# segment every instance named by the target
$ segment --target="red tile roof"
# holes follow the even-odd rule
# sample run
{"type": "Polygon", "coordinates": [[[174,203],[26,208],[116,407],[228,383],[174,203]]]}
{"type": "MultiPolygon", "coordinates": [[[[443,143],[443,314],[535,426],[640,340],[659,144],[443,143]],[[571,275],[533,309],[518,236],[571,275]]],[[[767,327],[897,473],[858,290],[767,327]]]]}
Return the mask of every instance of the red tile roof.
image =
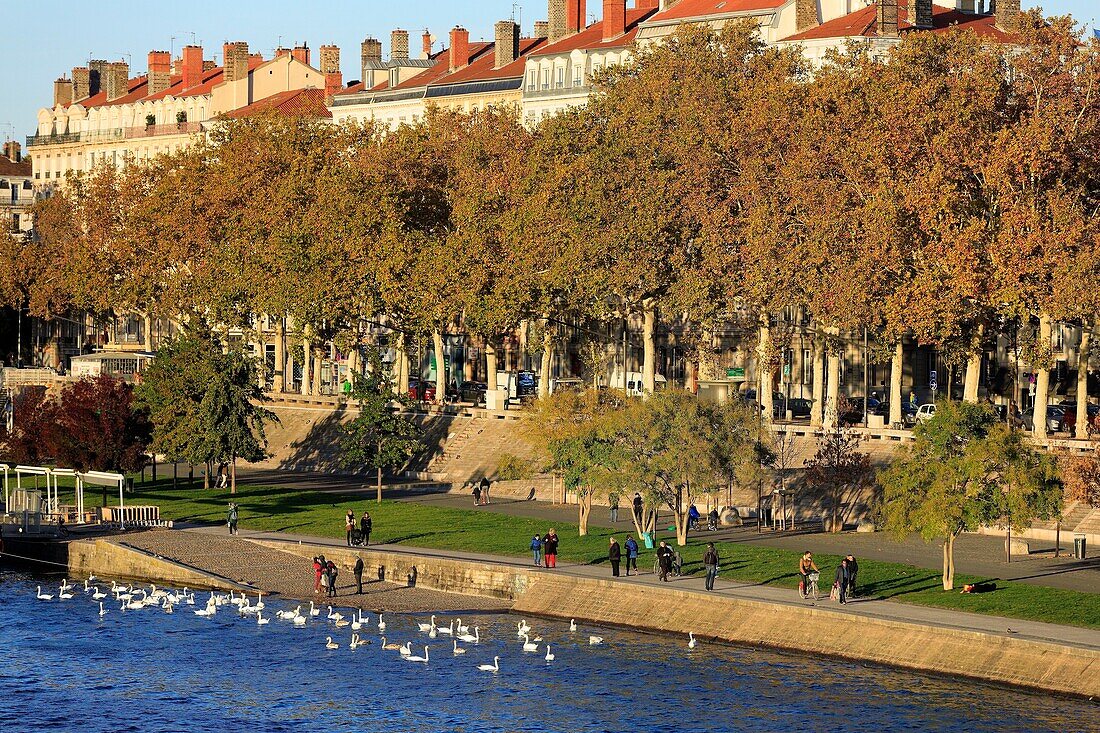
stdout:
{"type": "MultiPolygon", "coordinates": [[[[114,100],[107,101],[105,89],[84,100],[76,101],[86,109],[111,106],[140,101],[154,101],[169,96],[179,98],[197,96],[210,93],[212,89],[223,81],[225,67],[216,67],[202,72],[200,84],[184,89],[182,75],[171,75],[169,88],[154,95],[147,95],[147,76],[140,76],[129,80],[128,94],[114,100]]],[[[249,56],[249,71],[251,72],[267,61],[256,56],[249,56]]]]}
{"type": "Polygon", "coordinates": [[[315,88],[308,88],[285,91],[278,93],[228,113],[227,117],[236,119],[267,111],[273,111],[278,114],[290,117],[302,117],[331,119],[332,115],[325,105],[325,94],[323,89],[315,88]]]}
{"type": "Polygon", "coordinates": [[[29,178],[32,174],[32,165],[29,161],[25,161],[17,163],[0,154],[0,176],[7,177],[25,177],[29,178]]]}
{"type": "Polygon", "coordinates": [[[519,41],[519,56],[511,63],[499,68],[495,68],[495,44],[489,44],[487,52],[480,55],[467,66],[437,80],[435,84],[448,84],[475,81],[482,81],[524,76],[525,56],[534,52],[541,46],[545,45],[546,38],[526,38],[519,41]]]}
{"type": "MultiPolygon", "coordinates": [[[[449,62],[449,49],[437,52],[432,58],[435,63],[424,71],[393,87],[386,86],[382,88],[395,90],[422,87],[435,82],[450,73],[449,62]]],[[[485,42],[476,42],[469,45],[469,59],[468,63],[472,63],[484,53],[492,49],[494,44],[485,42]]]]}
{"type": "Polygon", "coordinates": [[[707,16],[749,12],[761,10],[773,10],[785,4],[788,0],[679,0],[679,1],[648,19],[646,23],[659,23],[667,21],[676,21],[707,16]]]}
{"type": "Polygon", "coordinates": [[[626,20],[626,33],[607,41],[603,41],[603,32],[602,21],[597,22],[577,33],[544,46],[530,55],[537,56],[565,53],[578,49],[591,50],[605,48],[615,48],[629,46],[633,43],[638,31],[638,24],[655,13],[656,9],[649,8],[645,9],[628,9],[626,20]]]}
{"type": "MultiPolygon", "coordinates": [[[[879,37],[877,22],[877,5],[873,4],[865,8],[788,37],[782,40],[791,41],[855,37],[879,37]]],[[[996,27],[996,20],[994,15],[978,15],[940,6],[933,5],[933,26],[930,30],[937,32],[944,32],[956,27],[971,30],[980,36],[1003,43],[1013,42],[1014,36],[996,27]]],[[[909,24],[907,4],[899,3],[899,31],[918,31],[909,24]]]]}

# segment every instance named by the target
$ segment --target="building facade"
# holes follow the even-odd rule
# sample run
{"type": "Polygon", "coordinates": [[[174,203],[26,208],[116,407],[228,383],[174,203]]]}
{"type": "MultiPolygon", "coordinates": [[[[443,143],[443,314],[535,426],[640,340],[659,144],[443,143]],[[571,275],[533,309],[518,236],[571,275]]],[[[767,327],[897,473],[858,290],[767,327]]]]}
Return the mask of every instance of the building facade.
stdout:
{"type": "Polygon", "coordinates": [[[19,143],[9,140],[4,143],[0,160],[0,230],[4,235],[22,237],[30,231],[33,223],[31,209],[35,199],[31,163],[22,158],[19,143]]]}

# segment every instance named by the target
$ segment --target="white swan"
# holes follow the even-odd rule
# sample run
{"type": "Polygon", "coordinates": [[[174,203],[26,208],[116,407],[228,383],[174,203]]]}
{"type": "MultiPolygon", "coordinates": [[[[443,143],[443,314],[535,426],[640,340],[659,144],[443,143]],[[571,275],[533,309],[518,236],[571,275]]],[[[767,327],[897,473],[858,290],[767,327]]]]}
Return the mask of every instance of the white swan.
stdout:
{"type": "Polygon", "coordinates": [[[499,672],[499,657],[494,657],[493,665],[486,664],[482,664],[478,666],[478,670],[482,671],[495,672],[499,672]]]}
{"type": "Polygon", "coordinates": [[[300,614],[301,605],[296,608],[297,609],[291,610],[286,610],[277,612],[276,616],[281,619],[286,620],[291,620],[300,614]]]}
{"type": "Polygon", "coordinates": [[[469,643],[479,644],[479,634],[478,627],[475,626],[474,631],[475,633],[472,635],[468,633],[460,635],[458,639],[463,641],[469,643]]]}
{"type": "Polygon", "coordinates": [[[462,625],[462,620],[459,618],[456,623],[455,630],[458,634],[463,634],[469,632],[469,625],[462,625]]]}
{"type": "Polygon", "coordinates": [[[68,583],[68,579],[64,578],[61,584],[61,592],[65,592],[72,589],[74,587],[68,583]]]}
{"type": "Polygon", "coordinates": [[[696,641],[694,637],[693,632],[689,632],[689,636],[688,649],[692,649],[696,648],[696,641]]]}
{"type": "Polygon", "coordinates": [[[355,650],[359,645],[359,634],[355,633],[352,633],[351,638],[349,642],[349,649],[355,650]]]}
{"type": "Polygon", "coordinates": [[[320,609],[315,607],[314,601],[310,601],[309,616],[313,617],[317,617],[320,613],[320,609]]]}
{"type": "Polygon", "coordinates": [[[265,625],[269,623],[270,619],[264,618],[262,615],[262,611],[257,611],[256,617],[257,619],[257,625],[265,625]]]}
{"type": "Polygon", "coordinates": [[[418,627],[419,631],[424,632],[429,632],[435,625],[434,621],[435,617],[433,614],[429,623],[427,624],[422,623],[418,623],[418,627]]]}
{"type": "Polygon", "coordinates": [[[166,603],[163,607],[164,612],[168,614],[174,614],[174,607],[171,603],[166,603]]]}
{"type": "Polygon", "coordinates": [[[386,637],[382,636],[381,639],[381,644],[380,649],[385,650],[398,650],[403,648],[400,644],[396,643],[387,643],[386,637]]]}
{"type": "Polygon", "coordinates": [[[603,643],[603,637],[593,635],[589,637],[589,645],[599,645],[603,643]]]}
{"type": "Polygon", "coordinates": [[[458,647],[457,639],[453,641],[453,654],[458,655],[466,653],[466,649],[458,647]]]}
{"type": "Polygon", "coordinates": [[[526,624],[525,620],[521,620],[517,625],[517,636],[523,636],[528,634],[531,628],[526,624]]]}
{"type": "Polygon", "coordinates": [[[100,600],[108,596],[107,594],[102,592],[98,586],[94,587],[94,591],[91,597],[94,600],[100,600]]]}
{"type": "Polygon", "coordinates": [[[552,654],[550,650],[550,646],[548,643],[546,646],[546,653],[544,657],[545,661],[549,662],[553,661],[556,657],[556,655],[552,654]]]}
{"type": "Polygon", "coordinates": [[[90,592],[91,588],[88,579],[85,579],[83,583],[83,589],[85,593],[86,593],[90,592]]]}
{"type": "Polygon", "coordinates": [[[438,634],[443,634],[448,635],[454,637],[454,621],[453,619],[448,627],[440,627],[436,630],[438,634]]]}
{"type": "Polygon", "coordinates": [[[99,616],[104,616],[107,614],[107,610],[106,610],[102,601],[100,601],[99,604],[99,616]]]}
{"type": "Polygon", "coordinates": [[[215,615],[216,611],[216,606],[208,606],[203,609],[192,611],[196,616],[205,617],[210,617],[215,615]]]}
{"type": "Polygon", "coordinates": [[[522,647],[524,652],[534,652],[538,650],[538,643],[529,641],[529,636],[525,635],[524,638],[524,642],[522,647]]]}
{"type": "Polygon", "coordinates": [[[53,596],[52,594],[43,594],[42,591],[41,586],[37,586],[37,599],[42,600],[52,600],[53,596]]]}
{"type": "Polygon", "coordinates": [[[352,630],[357,631],[361,629],[363,624],[362,611],[360,608],[357,616],[352,617],[355,619],[351,622],[351,626],[352,630]]]}
{"type": "Polygon", "coordinates": [[[381,611],[378,615],[378,621],[377,628],[380,633],[384,633],[386,629],[386,624],[383,619],[381,611]]]}
{"type": "Polygon", "coordinates": [[[67,591],[72,590],[72,586],[67,584],[63,582],[59,589],[58,600],[65,600],[73,598],[73,594],[67,591]]]}
{"type": "Polygon", "coordinates": [[[343,614],[336,612],[335,614],[331,605],[328,608],[328,614],[326,618],[334,621],[338,621],[343,619],[343,614]]]}
{"type": "Polygon", "coordinates": [[[257,592],[257,602],[254,606],[257,610],[261,610],[266,606],[262,601],[262,592],[257,592]]]}
{"type": "Polygon", "coordinates": [[[429,638],[436,639],[439,631],[437,627],[433,624],[430,629],[428,633],[429,638]]]}
{"type": "Polygon", "coordinates": [[[307,621],[307,617],[297,614],[292,618],[293,625],[298,626],[305,626],[307,621]]]}
{"type": "Polygon", "coordinates": [[[569,631],[573,632],[577,631],[577,626],[575,620],[576,619],[571,619],[570,624],[569,631]]]}
{"type": "Polygon", "coordinates": [[[402,656],[407,656],[411,654],[411,642],[406,642],[404,646],[399,647],[399,651],[402,656]]]}
{"type": "Polygon", "coordinates": [[[332,641],[332,637],[327,635],[326,640],[326,648],[330,650],[334,650],[339,648],[338,644],[332,641]]]}
{"type": "Polygon", "coordinates": [[[424,648],[424,657],[416,656],[411,656],[413,655],[403,657],[406,661],[415,662],[420,662],[427,663],[429,660],[428,653],[429,649],[426,645],[424,648]]]}

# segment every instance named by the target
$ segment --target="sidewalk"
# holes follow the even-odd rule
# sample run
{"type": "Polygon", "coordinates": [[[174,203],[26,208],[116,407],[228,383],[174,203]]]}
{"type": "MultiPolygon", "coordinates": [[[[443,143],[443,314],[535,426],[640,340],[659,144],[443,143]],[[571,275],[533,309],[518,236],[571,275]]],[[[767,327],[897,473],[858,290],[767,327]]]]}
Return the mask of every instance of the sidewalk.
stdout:
{"type": "MultiPolygon", "coordinates": [[[[929,625],[942,628],[975,631],[1000,637],[1011,637],[1074,647],[1100,652],[1100,631],[1081,628],[961,612],[872,599],[856,599],[843,606],[826,599],[815,603],[799,599],[795,591],[723,580],[720,574],[713,594],[734,598],[787,606],[815,605],[856,622],[864,617],[896,622],[929,625]]],[[[662,584],[649,568],[644,568],[640,576],[611,578],[606,567],[564,563],[554,570],[535,568],[516,558],[473,553],[416,548],[405,545],[378,545],[370,547],[388,552],[425,557],[436,557],[492,563],[510,567],[522,567],[537,573],[555,573],[600,579],[618,583],[670,587],[679,591],[706,594],[703,577],[680,577],[662,584]]],[[[269,532],[253,532],[241,530],[239,537],[246,539],[260,539],[339,547],[347,546],[343,541],[289,533],[269,532]]],[[[225,531],[221,526],[185,527],[186,532],[224,535],[225,531]]]]}

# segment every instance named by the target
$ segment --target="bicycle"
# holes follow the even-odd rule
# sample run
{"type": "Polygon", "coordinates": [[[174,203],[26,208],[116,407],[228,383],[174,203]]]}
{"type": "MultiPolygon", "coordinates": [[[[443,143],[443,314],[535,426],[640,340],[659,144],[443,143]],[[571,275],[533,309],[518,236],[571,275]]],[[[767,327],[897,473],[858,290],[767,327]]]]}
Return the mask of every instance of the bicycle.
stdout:
{"type": "Polygon", "coordinates": [[[811,598],[815,601],[819,600],[818,582],[820,574],[819,572],[809,572],[806,577],[806,582],[801,586],[799,591],[801,598],[806,599],[811,598]]]}

